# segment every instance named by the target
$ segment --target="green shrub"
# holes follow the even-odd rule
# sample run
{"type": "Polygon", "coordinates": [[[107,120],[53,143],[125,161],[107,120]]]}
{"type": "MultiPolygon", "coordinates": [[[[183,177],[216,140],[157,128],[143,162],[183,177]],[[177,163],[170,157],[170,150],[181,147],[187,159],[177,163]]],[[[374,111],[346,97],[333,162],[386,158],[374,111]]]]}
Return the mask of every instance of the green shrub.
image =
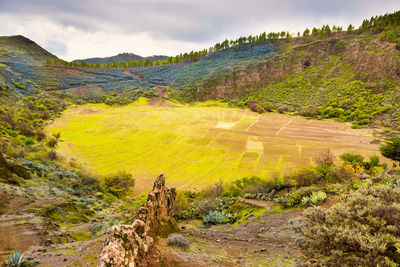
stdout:
{"type": "Polygon", "coordinates": [[[326,193],[322,191],[317,191],[319,192],[313,192],[310,196],[310,202],[314,205],[318,204],[326,199],[326,193]]]}
{"type": "Polygon", "coordinates": [[[184,192],[182,190],[178,190],[176,195],[175,202],[175,213],[181,213],[188,209],[190,207],[188,199],[184,192]]]}
{"type": "MultiPolygon", "coordinates": [[[[297,244],[302,248],[307,259],[312,259],[313,264],[319,266],[398,266],[400,262],[400,255],[397,250],[400,239],[400,229],[399,225],[400,217],[400,189],[381,185],[380,186],[357,190],[337,204],[328,209],[317,207],[307,209],[304,213],[304,221],[301,228],[303,239],[298,240],[297,244]]],[[[311,263],[306,261],[306,265],[311,263]]]]}
{"type": "Polygon", "coordinates": [[[112,227],[112,226],[121,224],[122,222],[121,218],[117,217],[113,216],[115,217],[108,217],[102,220],[92,223],[90,227],[90,231],[93,237],[96,237],[105,234],[108,228],[112,227]]]}
{"type": "Polygon", "coordinates": [[[286,105],[282,105],[284,106],[279,106],[277,109],[278,112],[280,113],[284,113],[288,111],[289,109],[290,108],[286,105]]]}
{"type": "Polygon", "coordinates": [[[287,194],[286,196],[275,199],[275,202],[279,203],[283,208],[289,208],[294,206],[300,203],[301,202],[303,197],[309,197],[313,192],[318,191],[319,191],[319,188],[314,186],[309,186],[307,187],[303,187],[287,194]]]}
{"type": "Polygon", "coordinates": [[[330,168],[326,176],[327,181],[333,183],[341,183],[349,180],[353,178],[355,175],[354,169],[350,166],[335,166],[330,168]]]}
{"type": "Polygon", "coordinates": [[[264,192],[268,190],[268,186],[266,181],[263,179],[259,177],[255,176],[250,176],[252,177],[245,177],[241,179],[236,180],[225,190],[224,195],[225,196],[234,196],[232,197],[242,196],[245,194],[256,194],[264,192]]]}
{"type": "Polygon", "coordinates": [[[47,145],[51,148],[57,147],[56,146],[58,142],[58,140],[54,138],[50,138],[47,142],[47,145]]]}
{"type": "Polygon", "coordinates": [[[323,177],[318,171],[313,168],[304,168],[297,170],[293,176],[297,186],[309,186],[316,183],[320,182],[323,177]]]}
{"type": "Polygon", "coordinates": [[[112,194],[108,193],[106,193],[103,198],[104,202],[108,204],[111,204],[117,200],[117,197],[112,194]]]}
{"type": "Polygon", "coordinates": [[[199,197],[203,199],[208,198],[218,198],[222,196],[224,191],[224,188],[221,180],[216,183],[201,190],[199,194],[199,197]]]}
{"type": "Polygon", "coordinates": [[[252,111],[259,113],[264,113],[266,110],[256,101],[249,101],[248,100],[247,105],[252,111]]]}
{"type": "Polygon", "coordinates": [[[400,163],[400,136],[396,137],[394,137],[387,140],[386,141],[385,143],[381,145],[380,150],[381,154],[385,157],[391,159],[395,161],[399,161],[400,163]]]}
{"type": "Polygon", "coordinates": [[[348,164],[355,168],[359,166],[363,166],[364,161],[364,157],[362,155],[349,153],[345,153],[339,156],[339,157],[343,162],[344,164],[348,164]]]}
{"type": "Polygon", "coordinates": [[[103,187],[104,192],[108,192],[118,197],[122,197],[126,195],[131,192],[135,184],[135,180],[133,179],[132,174],[127,173],[123,171],[116,174],[112,174],[105,177],[103,179],[101,183],[102,189],[103,187]]]}

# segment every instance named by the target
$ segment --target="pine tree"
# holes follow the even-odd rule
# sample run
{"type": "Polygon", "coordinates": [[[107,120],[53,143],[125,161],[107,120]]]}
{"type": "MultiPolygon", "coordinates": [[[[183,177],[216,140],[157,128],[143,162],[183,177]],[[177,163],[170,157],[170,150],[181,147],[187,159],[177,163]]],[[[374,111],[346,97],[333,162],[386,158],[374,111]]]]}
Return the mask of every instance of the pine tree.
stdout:
{"type": "Polygon", "coordinates": [[[355,27],[351,24],[350,24],[347,29],[347,33],[349,34],[353,32],[354,28],[355,27]]]}

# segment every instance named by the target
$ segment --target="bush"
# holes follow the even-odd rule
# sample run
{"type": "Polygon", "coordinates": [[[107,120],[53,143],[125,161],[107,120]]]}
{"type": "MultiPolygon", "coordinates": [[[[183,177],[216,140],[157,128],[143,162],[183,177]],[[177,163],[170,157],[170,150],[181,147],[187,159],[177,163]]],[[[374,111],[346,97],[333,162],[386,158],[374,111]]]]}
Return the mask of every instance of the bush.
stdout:
{"type": "Polygon", "coordinates": [[[400,209],[398,205],[400,201],[400,189],[388,186],[380,185],[380,186],[363,189],[353,192],[339,203],[328,209],[323,209],[319,207],[310,208],[304,212],[305,219],[302,228],[304,240],[302,247],[307,258],[312,260],[315,265],[322,266],[396,266],[400,264],[400,255],[397,251],[400,238],[400,209]]]}
{"type": "Polygon", "coordinates": [[[339,157],[343,162],[344,164],[348,164],[355,168],[359,166],[363,166],[364,161],[364,157],[362,155],[349,153],[345,153],[339,156],[339,157]]]}
{"type": "Polygon", "coordinates": [[[299,115],[306,117],[314,117],[318,115],[319,113],[317,108],[315,107],[308,107],[310,108],[305,108],[299,111],[299,115]]]}
{"type": "Polygon", "coordinates": [[[180,234],[179,234],[173,233],[175,234],[171,234],[168,236],[167,243],[170,246],[175,246],[183,248],[189,248],[191,244],[190,241],[180,234]]]}
{"type": "Polygon", "coordinates": [[[256,101],[249,101],[248,100],[247,105],[252,111],[259,113],[264,113],[265,111],[265,109],[256,101]]]}
{"type": "Polygon", "coordinates": [[[108,217],[104,219],[103,220],[92,223],[89,229],[93,237],[96,237],[105,234],[108,228],[112,227],[112,226],[121,224],[122,222],[121,218],[117,217],[108,217]]]}
{"type": "Polygon", "coordinates": [[[104,191],[104,192],[108,192],[118,197],[122,197],[126,195],[131,191],[135,184],[135,180],[132,178],[132,174],[131,174],[124,172],[118,172],[120,173],[110,175],[103,178],[102,182],[101,184],[104,191]]]}
{"type": "Polygon", "coordinates": [[[326,177],[328,182],[335,183],[341,183],[349,180],[353,178],[355,174],[355,171],[353,167],[348,165],[343,167],[341,166],[335,166],[330,168],[328,172],[326,177]]]}
{"type": "Polygon", "coordinates": [[[279,203],[283,208],[289,208],[294,206],[298,204],[302,201],[303,197],[308,197],[314,192],[319,191],[319,188],[314,186],[311,186],[307,187],[303,187],[299,189],[289,193],[285,196],[280,198],[275,199],[275,202],[279,203]]]}
{"type": "Polygon", "coordinates": [[[57,145],[58,141],[57,139],[53,138],[52,138],[47,141],[47,145],[52,148],[53,148],[57,145]]]}
{"type": "Polygon", "coordinates": [[[217,198],[221,197],[224,191],[224,188],[221,180],[213,185],[212,185],[201,190],[199,194],[200,198],[204,199],[207,198],[217,198]]]}
{"type": "Polygon", "coordinates": [[[274,108],[274,106],[269,104],[265,105],[263,107],[266,112],[272,112],[274,108]]]}
{"type": "Polygon", "coordinates": [[[51,161],[53,161],[57,159],[58,158],[57,154],[55,150],[51,150],[47,152],[46,158],[51,161]]]}
{"type": "Polygon", "coordinates": [[[312,168],[304,168],[297,170],[293,177],[296,182],[296,185],[299,186],[309,186],[316,183],[320,182],[323,177],[318,171],[312,168]]]}
{"type": "Polygon", "coordinates": [[[383,144],[381,145],[380,150],[382,155],[387,158],[400,162],[400,136],[398,136],[388,140],[383,144]]]}
{"type": "Polygon", "coordinates": [[[279,113],[283,113],[288,111],[289,109],[289,107],[285,105],[278,107],[277,110],[279,113]]]}
{"type": "Polygon", "coordinates": [[[235,197],[242,196],[246,194],[256,194],[261,193],[272,190],[273,189],[268,189],[268,183],[264,180],[259,177],[255,176],[251,176],[253,177],[245,177],[241,179],[236,180],[225,190],[224,195],[224,196],[235,197]]]}
{"type": "Polygon", "coordinates": [[[314,205],[318,204],[326,199],[326,193],[322,191],[317,191],[319,192],[313,192],[310,196],[310,202],[314,205]]]}
{"type": "Polygon", "coordinates": [[[189,209],[189,202],[187,197],[183,191],[179,190],[178,189],[177,194],[175,200],[175,213],[179,214],[180,213],[188,209],[189,209]]]}
{"type": "Polygon", "coordinates": [[[333,155],[330,150],[331,149],[326,149],[326,150],[322,152],[315,158],[315,162],[319,165],[327,165],[329,166],[333,164],[333,155]]]}

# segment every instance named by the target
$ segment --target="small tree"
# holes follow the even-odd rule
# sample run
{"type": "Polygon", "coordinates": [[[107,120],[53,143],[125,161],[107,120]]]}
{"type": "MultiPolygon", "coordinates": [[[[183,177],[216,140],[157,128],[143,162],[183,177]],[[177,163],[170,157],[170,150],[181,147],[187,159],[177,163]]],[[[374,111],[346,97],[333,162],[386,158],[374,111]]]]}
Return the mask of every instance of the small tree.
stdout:
{"type": "Polygon", "coordinates": [[[329,148],[327,149],[321,153],[315,158],[315,162],[319,165],[327,165],[329,166],[333,164],[333,155],[330,150],[329,148]]]}
{"type": "Polygon", "coordinates": [[[392,160],[400,162],[400,136],[396,136],[398,137],[391,138],[387,140],[386,141],[385,143],[380,146],[380,151],[383,156],[392,160]]]}
{"type": "Polygon", "coordinates": [[[350,24],[347,29],[347,33],[349,33],[349,34],[353,32],[354,28],[355,27],[351,24],[350,24]]]}
{"type": "Polygon", "coordinates": [[[134,186],[135,184],[135,180],[133,179],[132,174],[124,172],[120,172],[116,174],[109,175],[103,178],[102,185],[104,191],[108,192],[118,197],[122,197],[128,194],[134,186]]]}
{"type": "Polygon", "coordinates": [[[339,156],[339,158],[344,162],[342,163],[347,164],[352,166],[355,168],[358,166],[363,166],[364,161],[364,157],[362,155],[349,153],[345,153],[339,156]]]}

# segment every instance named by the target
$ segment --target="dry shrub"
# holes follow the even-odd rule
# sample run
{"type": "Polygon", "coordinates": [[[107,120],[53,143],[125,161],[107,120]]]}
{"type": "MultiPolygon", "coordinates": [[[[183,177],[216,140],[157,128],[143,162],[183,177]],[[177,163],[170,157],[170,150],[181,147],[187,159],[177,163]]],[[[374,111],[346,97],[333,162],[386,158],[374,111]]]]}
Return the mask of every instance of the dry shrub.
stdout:
{"type": "Polygon", "coordinates": [[[58,140],[54,138],[50,138],[52,139],[48,140],[47,145],[52,148],[53,148],[57,145],[58,141],[58,140]]]}
{"type": "Polygon", "coordinates": [[[289,109],[289,107],[285,105],[278,107],[277,110],[279,113],[283,113],[288,111],[289,109]]]}
{"type": "Polygon", "coordinates": [[[351,179],[355,176],[355,170],[349,165],[343,166],[345,167],[339,166],[331,167],[328,172],[327,176],[327,180],[330,182],[334,183],[339,182],[339,183],[350,180],[351,179]]]}
{"type": "Polygon", "coordinates": [[[30,136],[30,137],[35,135],[34,128],[28,123],[24,121],[22,121],[16,125],[16,127],[22,134],[26,136],[30,136]]]}
{"type": "Polygon", "coordinates": [[[318,207],[307,209],[304,214],[305,218],[302,228],[303,238],[301,245],[307,258],[312,260],[304,263],[308,266],[310,265],[323,266],[398,266],[400,263],[400,255],[397,251],[400,238],[400,209],[398,203],[400,203],[400,189],[381,185],[376,187],[371,187],[367,189],[361,189],[353,192],[346,198],[337,204],[328,209],[318,207]]]}
{"type": "Polygon", "coordinates": [[[326,149],[326,150],[322,152],[314,159],[317,164],[320,165],[332,165],[333,163],[333,155],[330,150],[331,149],[326,149]]]}
{"type": "Polygon", "coordinates": [[[170,246],[177,246],[183,248],[189,248],[191,244],[189,240],[184,237],[180,234],[178,234],[174,233],[174,234],[169,235],[167,240],[167,244],[170,246]]]}
{"type": "Polygon", "coordinates": [[[323,177],[319,172],[312,168],[303,168],[298,170],[297,170],[293,176],[294,180],[296,181],[296,185],[299,186],[309,186],[316,183],[320,182],[323,177]]]}
{"type": "Polygon", "coordinates": [[[314,116],[318,115],[318,109],[315,107],[307,107],[309,108],[305,108],[300,111],[299,110],[299,115],[307,117],[316,117],[314,116]]]}
{"type": "Polygon", "coordinates": [[[183,211],[188,209],[189,207],[189,202],[187,197],[183,191],[182,190],[178,190],[177,193],[175,200],[175,212],[178,213],[183,212],[183,211]]]}
{"type": "Polygon", "coordinates": [[[51,161],[53,161],[57,159],[57,157],[58,159],[57,154],[55,150],[49,150],[51,151],[47,152],[46,158],[51,161]]]}
{"type": "Polygon", "coordinates": [[[201,190],[199,194],[201,199],[209,199],[222,197],[224,190],[224,189],[221,179],[220,181],[211,186],[205,188],[201,190]]]}
{"type": "Polygon", "coordinates": [[[255,101],[252,100],[247,102],[247,106],[253,111],[259,113],[264,113],[265,111],[265,109],[256,101],[255,101]]]}
{"type": "Polygon", "coordinates": [[[45,139],[46,138],[46,134],[42,131],[38,131],[40,132],[37,132],[36,137],[37,135],[37,140],[40,141],[45,139]]]}

